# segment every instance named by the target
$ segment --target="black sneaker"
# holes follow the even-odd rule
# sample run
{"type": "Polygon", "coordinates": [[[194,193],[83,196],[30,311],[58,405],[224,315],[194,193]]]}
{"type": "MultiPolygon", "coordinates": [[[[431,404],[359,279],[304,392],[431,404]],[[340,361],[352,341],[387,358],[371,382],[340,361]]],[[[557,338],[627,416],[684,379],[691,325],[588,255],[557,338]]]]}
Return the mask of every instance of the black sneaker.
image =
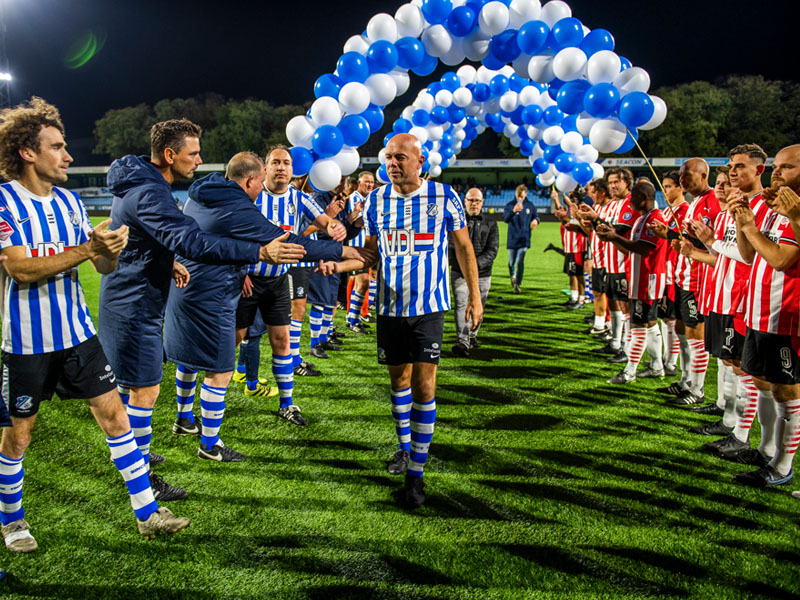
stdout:
{"type": "Polygon", "coordinates": [[[226,446],[221,441],[213,446],[211,450],[207,450],[203,444],[200,445],[198,449],[198,458],[208,459],[220,462],[242,462],[246,457],[242,454],[226,446]]]}
{"type": "Polygon", "coordinates": [[[171,485],[166,482],[158,475],[151,470],[149,474],[150,485],[153,492],[154,499],[158,502],[186,499],[188,495],[184,489],[171,485]]]}
{"type": "Polygon", "coordinates": [[[761,467],[767,466],[773,457],[765,456],[756,448],[750,448],[748,444],[742,449],[736,452],[732,451],[721,454],[722,458],[733,462],[761,467]]]}
{"type": "Polygon", "coordinates": [[[423,505],[426,499],[424,492],[425,483],[421,477],[414,477],[406,475],[405,482],[405,497],[407,508],[415,509],[423,505]]]}
{"type": "Polygon", "coordinates": [[[377,319],[373,316],[370,314],[365,315],[367,316],[361,316],[360,318],[363,324],[364,323],[372,324],[377,322],[377,319]]]}
{"type": "Polygon", "coordinates": [[[669,399],[667,402],[672,405],[677,406],[684,407],[688,407],[698,403],[702,401],[702,397],[697,396],[688,390],[685,390],[673,398],[669,399]]]}
{"type": "Polygon", "coordinates": [[[310,352],[311,355],[317,358],[324,359],[329,359],[330,357],[320,344],[318,344],[311,349],[310,352]]]}
{"type": "Polygon", "coordinates": [[[188,418],[177,418],[173,424],[172,429],[173,434],[180,435],[201,435],[201,426],[197,419],[193,421],[188,418]]]}
{"type": "Polygon", "coordinates": [[[623,363],[627,362],[628,358],[625,352],[621,348],[617,353],[612,356],[606,357],[604,361],[611,363],[623,363]]]}
{"type": "Polygon", "coordinates": [[[387,470],[390,475],[400,475],[406,473],[410,458],[409,453],[407,450],[402,449],[397,451],[392,458],[387,464],[387,470]]]}
{"type": "Polygon", "coordinates": [[[701,450],[707,452],[720,455],[721,457],[725,458],[727,453],[735,453],[745,449],[750,449],[749,442],[741,442],[732,434],[728,434],[727,436],[712,442],[706,443],[701,446],[701,450]]]}
{"type": "Polygon", "coordinates": [[[475,349],[479,348],[479,343],[478,343],[476,338],[472,337],[470,337],[469,346],[470,349],[475,349]]]}
{"type": "Polygon", "coordinates": [[[723,416],[724,410],[718,407],[715,402],[701,406],[693,407],[690,410],[693,412],[700,414],[712,416],[723,416]]]}
{"type": "Polygon", "coordinates": [[[320,345],[323,350],[330,351],[339,351],[343,350],[343,346],[337,344],[337,340],[328,339],[326,342],[320,345]]]}
{"type": "Polygon", "coordinates": [[[785,475],[780,474],[771,465],[767,465],[755,471],[742,473],[733,476],[735,482],[753,487],[769,487],[790,484],[793,480],[793,474],[791,471],[785,475]]]}
{"type": "Polygon", "coordinates": [[[359,323],[355,323],[347,326],[353,332],[357,334],[369,334],[368,329],[359,323]]]}
{"type": "Polygon", "coordinates": [[[726,436],[732,433],[733,427],[725,426],[722,420],[721,420],[700,426],[696,426],[689,428],[689,432],[703,435],[726,436]]]}
{"type": "Polygon", "coordinates": [[[543,252],[553,251],[557,251],[557,248],[551,243],[549,243],[543,250],[543,252]]]}
{"type": "Polygon", "coordinates": [[[166,460],[164,456],[150,451],[149,456],[149,461],[151,466],[156,466],[164,463],[166,460]]]}
{"type": "Polygon", "coordinates": [[[465,358],[469,358],[470,354],[468,347],[462,344],[458,343],[458,344],[453,345],[451,349],[454,355],[460,357],[465,358]]]}
{"type": "Polygon", "coordinates": [[[618,348],[613,348],[610,344],[606,344],[604,347],[591,349],[591,353],[602,354],[606,354],[615,355],[622,349],[618,348]]]}
{"type": "Polygon", "coordinates": [[[280,408],[278,412],[279,417],[283,418],[295,425],[300,426],[306,426],[307,422],[301,414],[301,409],[295,405],[291,405],[280,408]]]}
{"type": "Polygon", "coordinates": [[[575,306],[580,303],[576,300],[574,301],[571,299],[562,305],[566,308],[570,308],[575,307],[575,306]]]}
{"type": "Polygon", "coordinates": [[[585,303],[581,301],[580,301],[576,303],[568,306],[567,307],[568,310],[577,310],[582,309],[585,307],[585,303]]]}
{"type": "Polygon", "coordinates": [[[299,376],[320,376],[322,375],[321,371],[315,369],[310,367],[304,367],[302,363],[294,368],[294,375],[299,376]]]}
{"type": "Polygon", "coordinates": [[[332,331],[330,332],[329,337],[333,337],[343,339],[347,337],[346,333],[343,331],[338,330],[338,328],[334,327],[332,331]]]}
{"type": "Polygon", "coordinates": [[[300,361],[300,366],[310,369],[315,369],[316,365],[313,363],[308,362],[304,360],[300,361]]]}
{"type": "Polygon", "coordinates": [[[681,385],[680,382],[673,382],[667,386],[663,387],[656,388],[655,391],[659,393],[671,395],[675,397],[687,389],[681,385]]]}

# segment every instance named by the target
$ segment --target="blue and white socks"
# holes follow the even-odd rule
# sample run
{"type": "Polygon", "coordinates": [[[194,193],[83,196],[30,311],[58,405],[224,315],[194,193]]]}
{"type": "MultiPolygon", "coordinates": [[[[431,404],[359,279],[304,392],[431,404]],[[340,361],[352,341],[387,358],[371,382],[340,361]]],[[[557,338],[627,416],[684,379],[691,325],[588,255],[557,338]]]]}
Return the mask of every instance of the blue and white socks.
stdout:
{"type": "Polygon", "coordinates": [[[207,450],[211,450],[220,440],[219,433],[225,410],[225,399],[226,387],[214,387],[209,385],[204,382],[201,386],[200,396],[202,417],[201,443],[207,450]]]}
{"type": "Polygon", "coordinates": [[[177,419],[188,419],[192,424],[194,421],[193,408],[195,396],[196,381],[198,370],[178,365],[176,369],[176,385],[177,419]]]}
{"type": "Polygon", "coordinates": [[[310,348],[312,349],[316,346],[321,343],[320,339],[323,317],[324,307],[317,305],[312,305],[309,313],[310,335],[310,348]]]}
{"type": "Polygon", "coordinates": [[[159,508],[154,498],[149,479],[148,471],[141,453],[134,438],[133,432],[130,431],[122,435],[114,438],[105,438],[110,449],[112,460],[122,476],[128,490],[131,504],[137,519],[144,521],[159,508]]]}
{"type": "Polygon", "coordinates": [[[292,355],[290,354],[283,356],[273,354],[272,359],[272,371],[278,387],[280,399],[280,409],[292,405],[293,383],[294,369],[292,355]]]}
{"type": "Polygon", "coordinates": [[[150,468],[149,460],[150,446],[152,434],[151,420],[152,420],[153,409],[142,408],[134,406],[129,403],[127,407],[127,412],[133,436],[144,461],[147,473],[150,468]]]}
{"type": "Polygon", "coordinates": [[[0,454],[0,524],[6,525],[20,519],[24,518],[24,510],[22,506],[23,469],[22,462],[24,457],[17,459],[13,459],[0,454]]]}
{"type": "Polygon", "coordinates": [[[354,288],[350,296],[349,307],[347,315],[347,323],[352,326],[360,323],[360,316],[365,294],[359,292],[354,288]]]}
{"type": "Polygon", "coordinates": [[[300,354],[300,346],[302,327],[302,321],[298,320],[292,319],[290,325],[290,348],[293,361],[293,367],[296,367],[300,365],[302,361],[300,354]]]}
{"type": "Polygon", "coordinates": [[[411,443],[410,448],[410,460],[407,472],[407,476],[422,478],[425,463],[427,462],[429,448],[434,430],[436,418],[436,405],[435,398],[426,403],[413,402],[410,414],[411,443]]]}
{"type": "Polygon", "coordinates": [[[391,394],[392,415],[394,419],[399,449],[409,451],[411,447],[411,436],[410,415],[412,408],[412,402],[411,387],[400,390],[396,390],[392,389],[391,394]]]}

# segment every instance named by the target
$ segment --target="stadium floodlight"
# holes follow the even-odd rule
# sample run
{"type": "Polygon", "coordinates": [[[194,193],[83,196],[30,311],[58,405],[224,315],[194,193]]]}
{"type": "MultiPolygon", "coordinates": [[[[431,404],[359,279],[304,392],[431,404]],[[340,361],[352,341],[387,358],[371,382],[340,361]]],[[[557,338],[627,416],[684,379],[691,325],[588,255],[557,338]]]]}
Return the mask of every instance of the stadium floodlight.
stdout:
{"type": "Polygon", "coordinates": [[[4,72],[0,72],[0,81],[12,81],[12,76],[10,73],[4,72]]]}

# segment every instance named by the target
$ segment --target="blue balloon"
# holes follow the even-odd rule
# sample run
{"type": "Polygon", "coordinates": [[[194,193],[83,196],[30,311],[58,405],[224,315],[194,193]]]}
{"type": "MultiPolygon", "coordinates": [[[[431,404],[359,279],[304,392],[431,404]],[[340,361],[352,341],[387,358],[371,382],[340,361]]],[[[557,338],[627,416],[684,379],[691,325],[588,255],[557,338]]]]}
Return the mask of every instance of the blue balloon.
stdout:
{"type": "Polygon", "coordinates": [[[538,174],[542,174],[548,171],[550,164],[545,158],[539,158],[534,161],[532,167],[533,171],[538,174]]]}
{"type": "Polygon", "coordinates": [[[453,104],[448,108],[449,120],[452,123],[457,123],[464,119],[466,115],[466,110],[453,104]]]}
{"type": "Polygon", "coordinates": [[[441,125],[448,122],[449,118],[449,114],[447,109],[441,106],[436,106],[431,112],[431,121],[437,125],[441,125]]]}
{"type": "Polygon", "coordinates": [[[384,120],[383,111],[377,106],[371,103],[366,110],[359,115],[364,118],[367,122],[371,133],[375,133],[377,131],[383,126],[384,120]]]}
{"type": "Polygon", "coordinates": [[[411,69],[416,74],[420,76],[426,76],[431,74],[435,70],[438,65],[438,59],[425,53],[422,61],[416,66],[411,69]]]}
{"type": "Polygon", "coordinates": [[[461,85],[460,79],[456,73],[452,72],[448,72],[441,76],[440,82],[443,88],[452,92],[458,89],[461,85]]]}
{"type": "Polygon", "coordinates": [[[585,36],[579,47],[589,57],[602,50],[614,50],[615,44],[614,39],[610,32],[601,28],[593,30],[585,36]]]}
{"type": "Polygon", "coordinates": [[[508,78],[503,75],[496,75],[490,80],[489,84],[489,88],[493,96],[501,96],[509,90],[509,82],[508,78]]]}
{"type": "Polygon", "coordinates": [[[491,0],[469,0],[465,5],[469,7],[478,14],[479,14],[483,6],[491,0]]]}
{"type": "Polygon", "coordinates": [[[599,83],[589,88],[586,92],[584,100],[584,109],[590,116],[598,118],[604,118],[608,117],[615,112],[620,101],[620,95],[618,90],[613,84],[605,83],[599,83]]]}
{"type": "Polygon", "coordinates": [[[529,139],[523,139],[520,145],[520,152],[526,157],[531,155],[534,147],[534,142],[529,139]]]}
{"type": "Polygon", "coordinates": [[[367,62],[369,69],[372,73],[387,73],[393,70],[398,64],[399,56],[394,44],[384,40],[380,40],[371,44],[367,52],[367,62]]]}
{"type": "Polygon", "coordinates": [[[584,96],[590,85],[586,80],[575,80],[564,84],[560,89],[556,99],[558,108],[564,113],[570,115],[575,115],[584,111],[584,96]]]}
{"type": "Polygon", "coordinates": [[[307,174],[314,162],[314,160],[310,152],[306,149],[301,147],[294,147],[289,150],[292,158],[292,169],[295,176],[303,176],[307,174]]]}
{"type": "Polygon", "coordinates": [[[384,164],[379,167],[377,173],[376,173],[378,181],[384,181],[386,182],[390,181],[387,170],[385,164],[384,164]]]}
{"type": "Polygon", "coordinates": [[[553,163],[559,155],[563,153],[562,149],[558,146],[548,146],[545,144],[546,148],[543,149],[543,158],[549,162],[549,163],[553,163]]]}
{"type": "Polygon", "coordinates": [[[450,162],[449,158],[445,158],[440,164],[440,168],[443,170],[447,168],[450,164],[450,162]]]}
{"type": "Polygon", "coordinates": [[[487,126],[494,128],[498,123],[502,123],[501,116],[497,113],[489,113],[485,115],[485,121],[487,126]]]}
{"type": "Polygon", "coordinates": [[[622,154],[627,152],[631,150],[635,147],[635,140],[638,140],[638,131],[635,129],[629,130],[629,132],[626,136],[625,142],[623,143],[621,147],[613,152],[617,154],[622,154]],[[633,137],[630,135],[633,134],[633,137]]]}
{"type": "Polygon", "coordinates": [[[522,118],[523,122],[527,125],[537,125],[542,119],[544,110],[539,106],[535,104],[524,107],[522,113],[522,118]]]}
{"type": "Polygon", "coordinates": [[[322,158],[328,158],[337,154],[341,150],[344,143],[342,134],[338,128],[332,125],[325,125],[318,127],[312,136],[312,147],[317,154],[322,158]]]}
{"type": "Polygon", "coordinates": [[[415,68],[421,64],[425,57],[425,53],[423,45],[418,39],[411,37],[402,37],[394,44],[398,55],[398,66],[407,69],[415,68]]]}
{"type": "Polygon", "coordinates": [[[557,100],[557,94],[561,87],[565,82],[557,78],[550,81],[547,90],[548,95],[554,100],[557,100]]]}
{"type": "Polygon", "coordinates": [[[388,145],[389,141],[398,133],[394,131],[390,131],[384,138],[383,143],[384,146],[388,145]]]}
{"type": "Polygon", "coordinates": [[[482,59],[481,63],[488,69],[497,71],[503,68],[506,63],[503,61],[501,61],[495,57],[490,53],[489,53],[482,59]]]}
{"type": "Polygon", "coordinates": [[[492,37],[489,46],[489,53],[495,57],[499,61],[505,63],[511,62],[521,55],[521,50],[517,41],[517,31],[513,29],[509,29],[492,37]]]}
{"type": "Polygon", "coordinates": [[[522,91],[522,89],[528,85],[529,80],[521,77],[514,72],[509,79],[510,89],[513,91],[518,93],[522,91]]]}
{"type": "Polygon", "coordinates": [[[552,29],[552,38],[555,43],[554,50],[559,50],[568,47],[578,47],[584,38],[583,28],[582,23],[576,18],[572,17],[568,17],[562,19],[555,23],[552,29]]]}
{"type": "Polygon", "coordinates": [[[440,148],[440,152],[441,156],[445,159],[448,159],[454,156],[454,152],[451,146],[444,146],[440,148]]]}
{"type": "Polygon", "coordinates": [[[365,143],[369,139],[370,131],[368,122],[361,115],[348,115],[341,119],[338,126],[342,134],[345,146],[358,147],[365,143]]]}
{"type": "Polygon", "coordinates": [[[451,0],[423,0],[421,10],[427,21],[432,25],[440,24],[444,22],[452,11],[452,4],[451,0]]]}
{"type": "Polygon", "coordinates": [[[547,126],[559,125],[563,121],[565,114],[556,106],[550,106],[544,111],[543,120],[547,126]]]}
{"type": "Polygon", "coordinates": [[[445,26],[452,35],[456,37],[464,37],[470,34],[476,27],[478,23],[478,14],[468,5],[454,8],[447,19],[445,26]]]}
{"type": "Polygon", "coordinates": [[[622,100],[619,109],[619,120],[630,129],[638,128],[645,124],[652,118],[655,108],[653,101],[647,93],[637,91],[627,94],[622,100]]]}
{"type": "Polygon", "coordinates": [[[564,152],[563,152],[555,158],[554,164],[557,170],[561,173],[570,173],[574,167],[576,162],[574,155],[564,152]]]}
{"type": "Polygon", "coordinates": [[[517,38],[517,43],[522,52],[531,55],[539,54],[545,47],[550,30],[547,24],[542,21],[535,20],[525,23],[519,30],[517,38]]]}
{"type": "Polygon", "coordinates": [[[315,81],[314,92],[316,98],[325,97],[331,97],[338,100],[339,91],[345,82],[338,76],[331,74],[324,74],[315,81]]]}
{"type": "Polygon", "coordinates": [[[621,66],[620,72],[621,71],[623,71],[627,69],[632,67],[632,63],[626,57],[620,56],[621,66]]]}
{"type": "Polygon", "coordinates": [[[424,127],[429,124],[431,119],[429,113],[423,109],[418,109],[413,112],[412,118],[412,123],[416,126],[424,127]]]}
{"type": "Polygon", "coordinates": [[[591,165],[585,162],[580,162],[575,165],[570,174],[577,183],[582,186],[586,186],[594,177],[594,172],[591,165]]]}
{"type": "MultiPolygon", "coordinates": [[[[573,114],[574,115],[567,115],[564,119],[561,124],[562,129],[566,132],[571,131],[577,131],[577,115],[573,114]]],[[[588,141],[584,143],[589,143],[588,141]]]]}
{"type": "Polygon", "coordinates": [[[445,146],[452,146],[453,141],[453,137],[452,134],[448,133],[444,133],[441,138],[440,141],[440,145],[445,146]]]}
{"type": "Polygon", "coordinates": [[[428,85],[427,90],[429,94],[435,97],[436,94],[443,89],[443,85],[439,82],[438,81],[436,82],[432,82],[432,83],[428,85]]]}
{"type": "Polygon", "coordinates": [[[393,127],[393,131],[396,133],[408,133],[413,126],[412,122],[408,120],[403,118],[399,118],[394,122],[393,127]]]}
{"type": "Polygon", "coordinates": [[[341,56],[337,64],[337,68],[338,76],[345,82],[357,82],[362,83],[366,80],[370,73],[366,58],[358,52],[347,52],[341,56]]]}
{"type": "Polygon", "coordinates": [[[519,106],[509,115],[512,123],[518,126],[524,125],[524,122],[522,118],[522,114],[524,109],[525,108],[521,106],[519,106]]]}
{"type": "Polygon", "coordinates": [[[473,92],[473,98],[478,102],[484,102],[489,99],[491,95],[491,91],[488,85],[483,83],[480,83],[475,85],[473,92]]]}

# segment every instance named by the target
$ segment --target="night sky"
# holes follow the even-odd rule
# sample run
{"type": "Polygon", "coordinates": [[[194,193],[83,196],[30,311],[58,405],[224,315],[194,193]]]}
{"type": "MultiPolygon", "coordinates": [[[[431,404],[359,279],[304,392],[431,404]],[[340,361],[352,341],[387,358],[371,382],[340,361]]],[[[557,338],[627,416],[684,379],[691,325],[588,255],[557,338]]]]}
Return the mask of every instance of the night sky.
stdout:
{"type": "MultiPolygon", "coordinates": [[[[313,99],[313,83],[319,75],[333,70],[347,38],[363,30],[370,17],[379,12],[393,14],[403,2],[367,2],[295,1],[291,3],[195,0],[191,2],[136,0],[0,0],[5,7],[8,59],[13,76],[12,99],[14,103],[36,94],[60,107],[70,139],[91,137],[94,121],[109,109],[213,91],[237,100],[252,96],[275,104],[300,103],[313,99]],[[71,47],[90,30],[105,38],[105,45],[87,64],[74,70],[64,65],[71,47]]],[[[604,27],[615,35],[617,52],[651,73],[652,88],[700,79],[710,80],[726,74],[762,74],[769,79],[797,79],[796,19],[799,12],[797,2],[710,1],[572,0],[573,14],[591,28],[604,27]]],[[[413,75],[411,89],[396,103],[406,105],[427,81],[413,75]]]]}

